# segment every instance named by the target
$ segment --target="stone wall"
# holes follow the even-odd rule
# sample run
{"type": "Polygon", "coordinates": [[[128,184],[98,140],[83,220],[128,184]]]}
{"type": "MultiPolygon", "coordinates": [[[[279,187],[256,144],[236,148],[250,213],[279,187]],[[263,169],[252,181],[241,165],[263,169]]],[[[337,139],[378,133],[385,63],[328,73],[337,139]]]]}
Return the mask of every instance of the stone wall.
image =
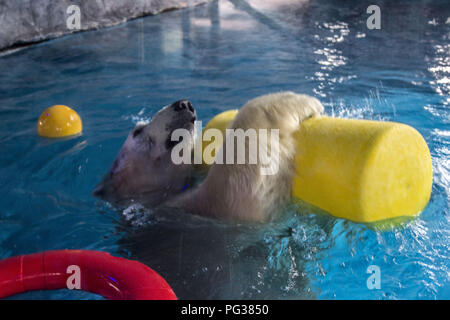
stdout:
{"type": "Polygon", "coordinates": [[[0,0],[0,50],[41,41],[77,31],[93,29],[115,25],[137,17],[148,15],[154,15],[165,11],[193,6],[207,2],[212,0],[0,0]],[[74,22],[73,15],[75,11],[67,9],[72,5],[78,5],[80,14],[80,29],[69,29],[67,21],[74,22]]]}

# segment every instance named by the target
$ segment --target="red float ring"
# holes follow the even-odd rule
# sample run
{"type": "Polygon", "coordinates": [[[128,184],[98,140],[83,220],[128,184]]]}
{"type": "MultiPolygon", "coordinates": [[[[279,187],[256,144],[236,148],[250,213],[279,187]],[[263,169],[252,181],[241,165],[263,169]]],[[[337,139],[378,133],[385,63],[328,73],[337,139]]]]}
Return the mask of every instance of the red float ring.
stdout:
{"type": "Polygon", "coordinates": [[[113,256],[105,252],[85,250],[57,250],[8,258],[0,261],[0,298],[2,298],[16,294],[34,290],[51,290],[68,288],[68,282],[74,280],[73,275],[78,271],[79,277],[80,290],[98,294],[108,299],[141,300],[175,300],[176,296],[169,285],[160,275],[150,268],[139,262],[113,256]]]}

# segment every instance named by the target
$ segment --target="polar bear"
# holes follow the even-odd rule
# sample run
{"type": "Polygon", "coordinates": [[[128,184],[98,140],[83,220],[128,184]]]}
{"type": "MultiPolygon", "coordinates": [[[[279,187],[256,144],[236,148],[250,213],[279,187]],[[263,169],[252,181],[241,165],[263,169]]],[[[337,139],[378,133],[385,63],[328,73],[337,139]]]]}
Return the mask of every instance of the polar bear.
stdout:
{"type": "Polygon", "coordinates": [[[121,204],[128,204],[131,200],[141,202],[150,207],[156,206],[170,199],[179,192],[188,182],[191,176],[192,166],[187,164],[174,165],[171,160],[171,150],[177,142],[171,141],[171,134],[175,129],[184,128],[192,133],[194,132],[194,125],[196,118],[196,112],[189,101],[181,100],[163,108],[155,115],[150,123],[139,123],[131,131],[108,172],[93,192],[94,195],[109,201],[121,204]]]}
{"type": "MultiPolygon", "coordinates": [[[[111,169],[93,193],[107,199],[135,199],[148,206],[158,206],[175,207],[194,214],[215,218],[264,222],[273,219],[290,200],[292,183],[295,172],[295,162],[296,146],[294,134],[305,119],[320,115],[324,110],[323,106],[316,98],[291,92],[282,92],[261,96],[246,103],[229,126],[230,129],[278,129],[278,149],[277,166],[278,170],[276,174],[261,174],[261,163],[251,163],[247,161],[243,164],[224,164],[214,163],[210,168],[205,179],[195,187],[185,190],[194,172],[194,166],[189,164],[175,165],[171,160],[170,156],[174,143],[171,139],[172,132],[177,128],[183,128],[193,133],[196,114],[191,103],[186,100],[178,101],[158,112],[149,124],[139,124],[132,130],[115,160],[111,169]]],[[[193,150],[194,144],[193,139],[185,143],[193,150]]],[[[222,145],[222,155],[227,153],[225,140],[222,145]]],[[[273,149],[268,138],[268,151],[273,149]]],[[[248,141],[245,141],[245,149],[249,148],[248,141]]]]}

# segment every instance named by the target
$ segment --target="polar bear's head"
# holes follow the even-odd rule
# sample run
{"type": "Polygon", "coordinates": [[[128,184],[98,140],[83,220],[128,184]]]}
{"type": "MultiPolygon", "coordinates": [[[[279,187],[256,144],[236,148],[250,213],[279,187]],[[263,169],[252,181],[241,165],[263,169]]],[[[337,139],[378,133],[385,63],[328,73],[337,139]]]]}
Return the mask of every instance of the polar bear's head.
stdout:
{"type": "Polygon", "coordinates": [[[122,202],[133,199],[145,201],[145,204],[156,205],[181,192],[186,184],[191,172],[191,164],[174,164],[171,157],[172,149],[178,142],[171,139],[173,131],[182,128],[188,130],[192,141],[188,142],[189,146],[193,144],[194,123],[196,119],[196,113],[190,102],[186,100],[180,100],[161,109],[148,124],[138,123],[128,136],[109,171],[94,191],[94,195],[105,199],[122,202]]]}

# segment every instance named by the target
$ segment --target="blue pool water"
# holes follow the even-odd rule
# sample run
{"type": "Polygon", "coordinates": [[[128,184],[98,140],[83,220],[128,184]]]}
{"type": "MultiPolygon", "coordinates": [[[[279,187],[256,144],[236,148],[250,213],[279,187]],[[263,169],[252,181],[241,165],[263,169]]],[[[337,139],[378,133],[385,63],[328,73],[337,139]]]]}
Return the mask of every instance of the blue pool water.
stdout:
{"type": "MultiPolygon", "coordinates": [[[[380,1],[382,30],[368,30],[366,8],[372,3],[361,1],[290,1],[234,0],[224,1],[136,20],[111,28],[67,36],[0,57],[0,258],[52,249],[84,249],[105,250],[114,255],[136,259],[152,267],[165,277],[180,298],[365,299],[449,299],[450,165],[450,21],[450,7],[447,1],[380,1]],[[121,211],[91,196],[91,191],[111,164],[127,134],[137,121],[151,118],[160,107],[182,98],[190,98],[204,123],[223,110],[240,107],[252,97],[280,90],[290,90],[316,96],[324,103],[327,114],[344,117],[398,121],[414,126],[425,138],[432,154],[434,181],[430,203],[420,217],[392,230],[378,231],[368,226],[322,215],[288,213],[278,221],[267,225],[232,224],[172,213],[156,214],[135,206],[121,211]],[[49,140],[37,136],[35,127],[38,116],[45,108],[55,104],[66,104],[76,109],[85,123],[82,136],[61,140],[49,140]],[[378,265],[381,271],[381,289],[369,290],[366,284],[369,265],[378,265]]],[[[94,294],[62,291],[24,293],[14,298],[99,299],[94,294]]]]}

